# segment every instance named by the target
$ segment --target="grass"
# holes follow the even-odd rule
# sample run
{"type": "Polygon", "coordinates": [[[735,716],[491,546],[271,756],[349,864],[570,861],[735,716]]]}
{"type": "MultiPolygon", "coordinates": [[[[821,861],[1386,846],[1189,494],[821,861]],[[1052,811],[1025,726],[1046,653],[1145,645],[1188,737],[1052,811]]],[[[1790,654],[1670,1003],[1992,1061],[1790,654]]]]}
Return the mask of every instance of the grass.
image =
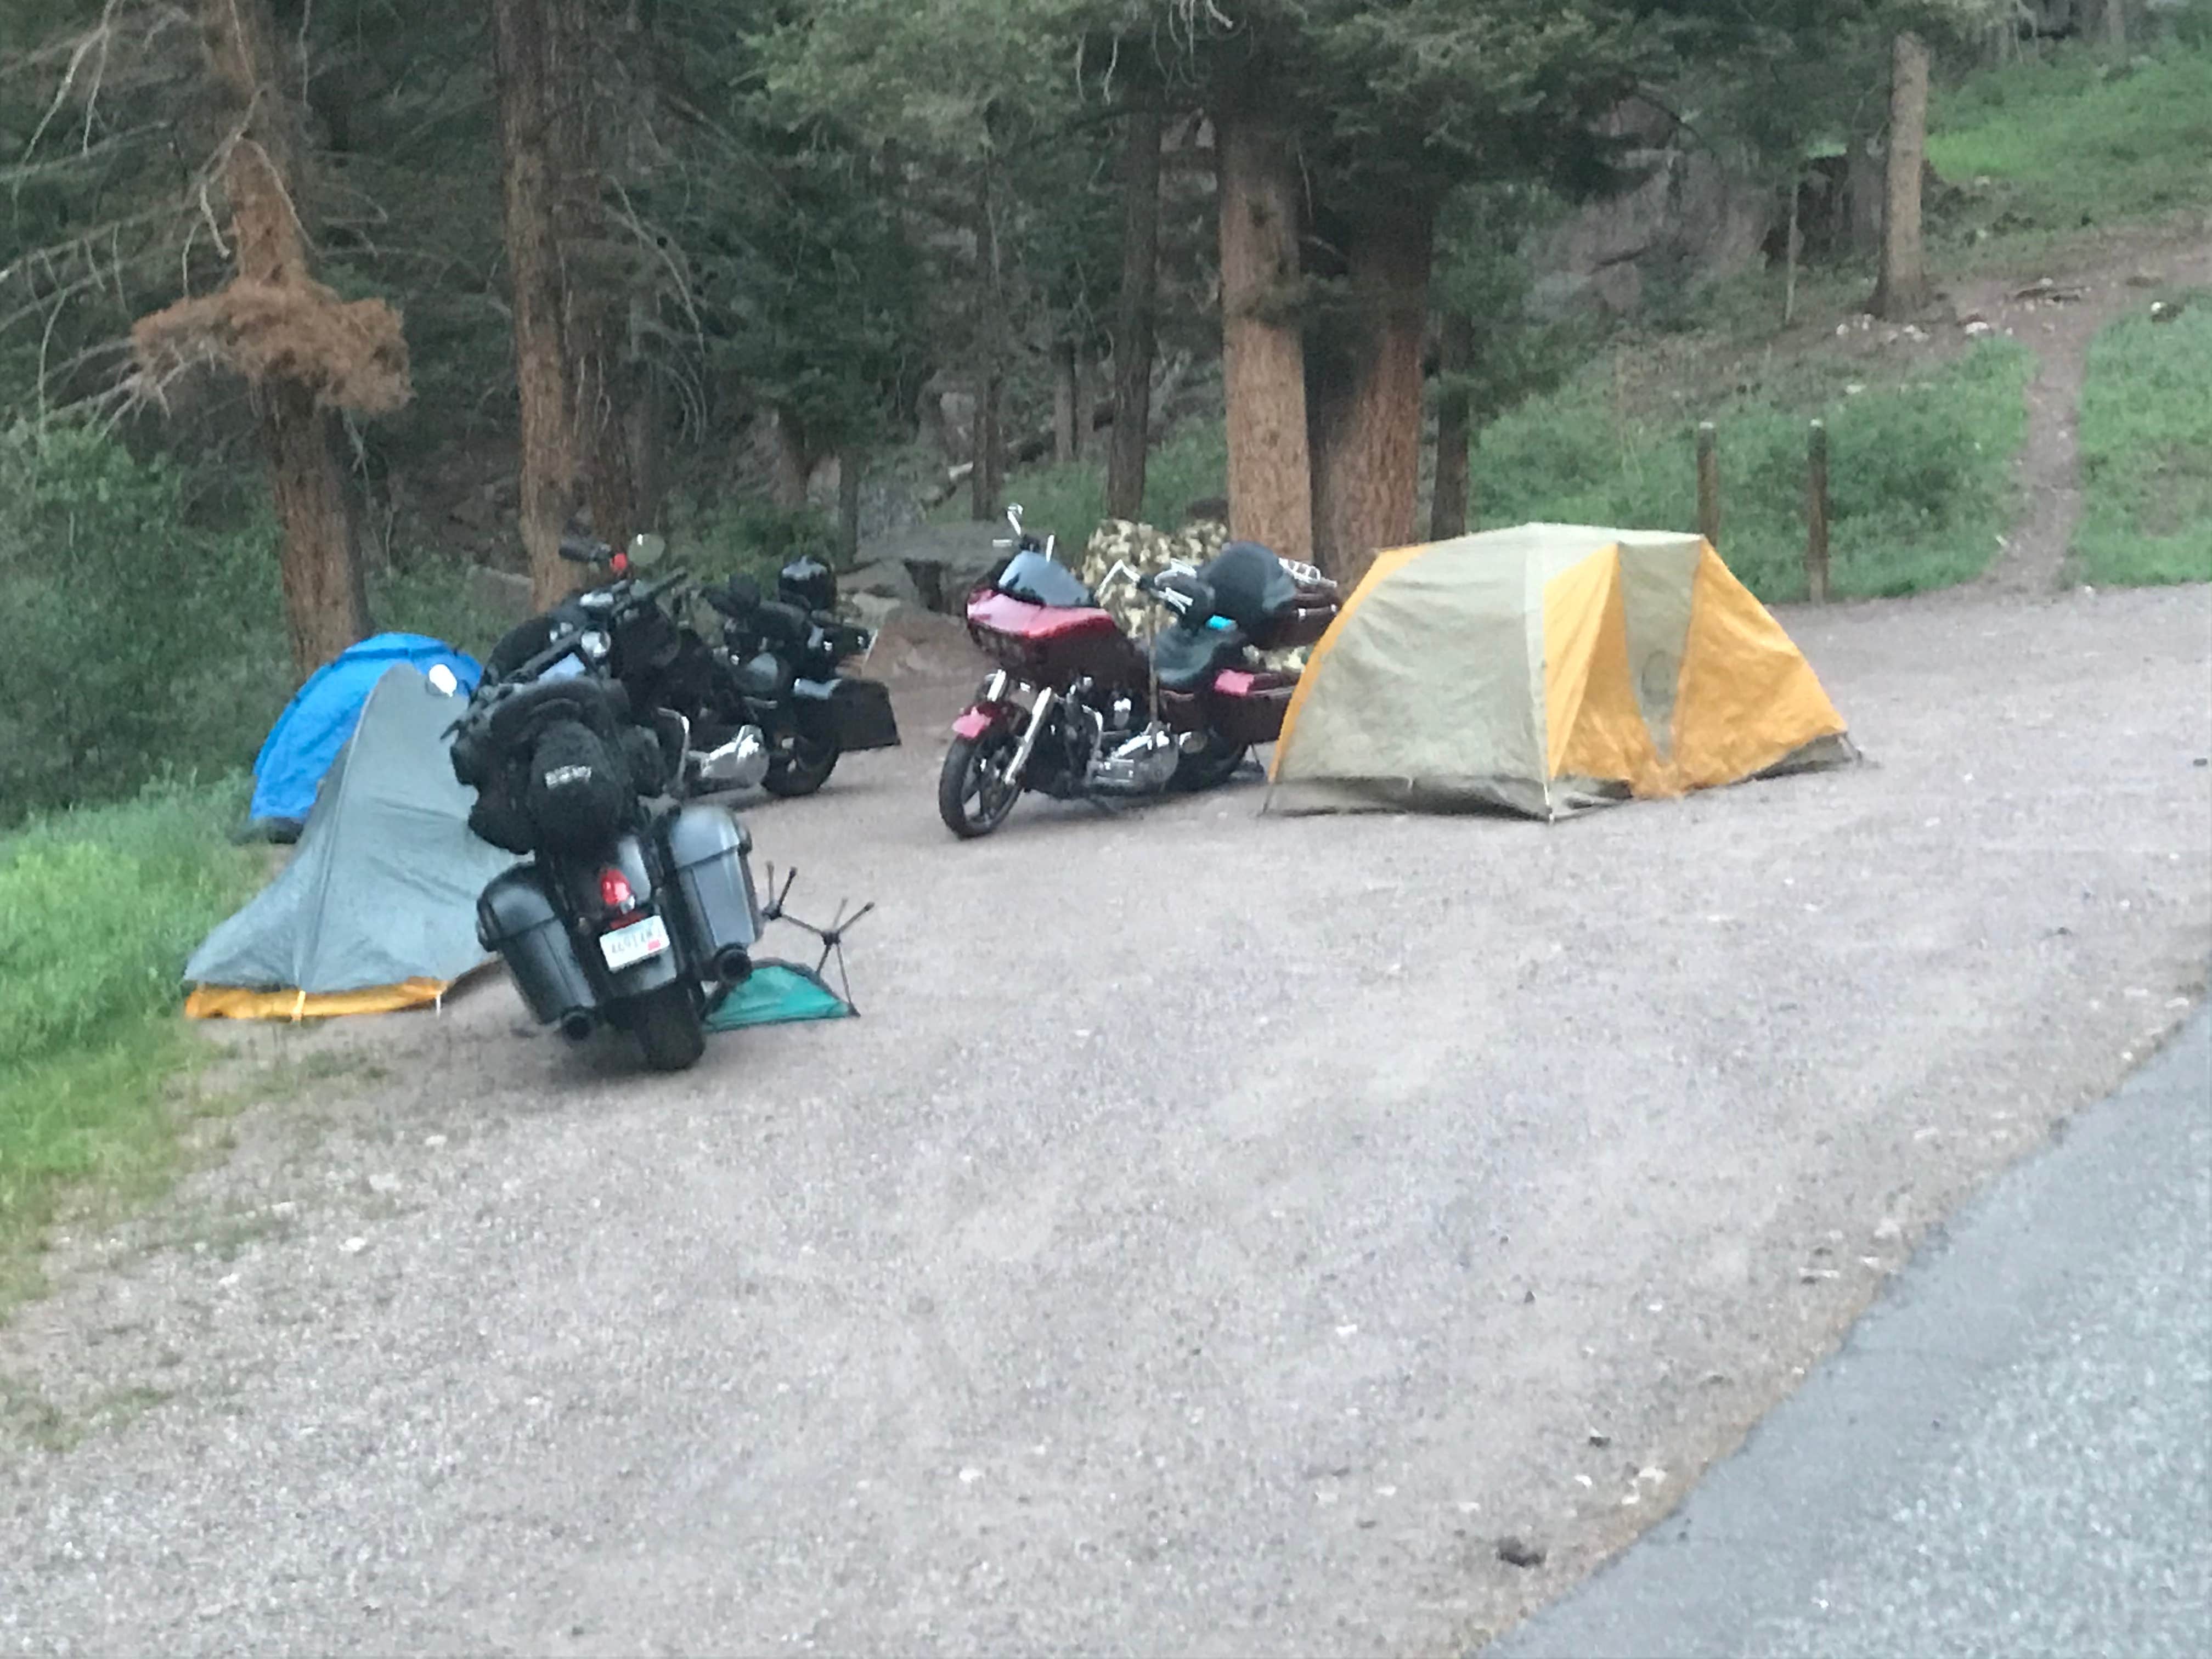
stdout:
{"type": "Polygon", "coordinates": [[[243,781],[159,785],[120,805],[64,812],[36,821],[0,840],[0,1303],[36,1282],[30,1266],[37,1238],[65,1193],[85,1187],[127,1195],[156,1189],[175,1164],[179,1123],[171,1085],[199,1054],[177,1014],[184,961],[206,932],[252,892],[263,873],[262,859],[227,842],[243,805],[243,781]]]}
{"type": "Polygon", "coordinates": [[[2081,575],[2094,584],[2118,585],[2212,580],[2212,293],[2198,293],[2170,320],[2153,321],[2147,313],[2108,326],[2093,344],[2081,410],[2080,445],[2084,511],[2074,551],[2081,575]]]}
{"type": "Polygon", "coordinates": [[[1928,158],[1943,179],[1969,193],[1945,234],[2016,251],[2023,240],[2070,237],[2087,230],[2164,220],[2182,210],[2212,208],[2212,43],[2198,30],[2126,65],[2114,63],[2091,46],[2058,51],[1978,74],[1936,98],[1928,158]]]}
{"type": "MultiPolygon", "coordinates": [[[[1973,579],[1988,565],[2009,524],[2012,461],[2025,437],[2028,353],[2010,341],[1992,341],[1917,378],[1848,393],[1832,384],[1844,365],[1802,361],[1792,372],[1711,409],[1720,443],[1723,553],[1735,573],[1766,601],[1803,598],[1805,455],[1809,415],[1823,417],[1829,430],[1832,588],[1842,595],[1908,594],[1973,579]]],[[[1483,528],[1537,520],[1668,529],[1695,527],[1695,413],[1671,416],[1624,410],[1602,369],[1504,415],[1485,432],[1474,459],[1475,507],[1483,528]]]]}

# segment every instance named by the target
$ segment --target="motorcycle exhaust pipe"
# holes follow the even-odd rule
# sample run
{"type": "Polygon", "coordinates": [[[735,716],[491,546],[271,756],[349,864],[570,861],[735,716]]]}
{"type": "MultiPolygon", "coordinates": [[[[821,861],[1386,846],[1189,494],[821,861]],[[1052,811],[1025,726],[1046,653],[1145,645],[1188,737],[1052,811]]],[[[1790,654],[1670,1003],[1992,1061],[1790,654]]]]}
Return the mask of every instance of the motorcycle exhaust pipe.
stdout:
{"type": "Polygon", "coordinates": [[[590,1011],[580,1008],[572,1008],[563,1012],[556,1022],[562,1036],[573,1042],[580,1042],[588,1038],[596,1030],[597,1019],[590,1011]]]}
{"type": "Polygon", "coordinates": [[[713,970],[723,985],[732,986],[749,977],[754,968],[748,953],[742,947],[730,946],[717,953],[713,961],[713,970]]]}

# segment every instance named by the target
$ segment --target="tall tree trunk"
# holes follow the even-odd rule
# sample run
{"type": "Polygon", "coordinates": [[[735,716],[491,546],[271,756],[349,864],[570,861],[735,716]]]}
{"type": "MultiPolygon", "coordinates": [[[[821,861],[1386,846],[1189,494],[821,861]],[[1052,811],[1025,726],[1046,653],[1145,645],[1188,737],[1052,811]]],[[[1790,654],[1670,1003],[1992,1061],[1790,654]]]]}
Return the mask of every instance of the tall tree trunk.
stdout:
{"type": "MultiPolygon", "coordinates": [[[[308,191],[301,118],[289,89],[299,82],[282,52],[269,0],[202,0],[203,40],[210,69],[239,131],[227,157],[224,182],[230,210],[237,278],[243,282],[281,285],[305,283],[309,276],[301,207],[308,191]]],[[[338,457],[339,418],[301,385],[278,380],[257,390],[258,425],[281,532],[280,580],[294,664],[301,678],[367,635],[368,629],[364,578],[338,457]]]]}
{"type": "Polygon", "coordinates": [[[1307,397],[1311,430],[1313,529],[1316,561],[1348,591],[1381,550],[1411,543],[1416,535],[1422,417],[1421,356],[1434,238],[1434,213],[1425,204],[1406,204],[1398,211],[1364,218],[1349,226],[1348,274],[1353,300],[1350,336],[1340,352],[1310,353],[1307,397]]]}
{"type": "Polygon", "coordinates": [[[641,368],[635,371],[632,398],[626,412],[625,442],[636,500],[636,532],[657,530],[662,526],[664,501],[663,435],[665,411],[661,381],[641,368]]]}
{"type": "Polygon", "coordinates": [[[1003,379],[994,352],[993,360],[985,365],[977,382],[971,439],[970,517],[979,522],[991,520],[998,515],[1004,477],[1004,448],[1002,433],[1003,379]]]}
{"type": "Polygon", "coordinates": [[[574,392],[569,376],[559,227],[562,215],[559,125],[574,101],[562,88],[571,70],[557,25],[562,0],[493,0],[492,30],[501,163],[504,237],[512,289],[514,344],[520,405],[520,528],[529,562],[533,605],[544,609],[573,588],[573,574],[558,556],[558,542],[575,505],[577,459],[574,392]]]}
{"type": "Polygon", "coordinates": [[[1473,394],[1464,377],[1472,372],[1474,356],[1474,321],[1467,313],[1455,309],[1444,313],[1440,327],[1440,372],[1448,379],[1439,399],[1430,532],[1431,541],[1443,541],[1466,533],[1468,520],[1473,394]]]}
{"type": "Polygon", "coordinates": [[[771,499],[777,507],[794,513],[808,506],[808,485],[814,459],[804,428],[795,415],[778,408],[770,420],[769,434],[771,444],[771,499]]]}
{"type": "Polygon", "coordinates": [[[1794,322],[1799,267],[1802,252],[1801,203],[1803,180],[1801,173],[1793,173],[1790,181],[1790,198],[1785,238],[1785,284],[1783,322],[1786,327],[1794,322]]]}
{"type": "Polygon", "coordinates": [[[2102,0],[2099,33],[2101,42],[2116,54],[2124,54],[2128,47],[2127,0],[2102,0]]]}
{"type": "Polygon", "coordinates": [[[1873,307],[1877,314],[1889,320],[1904,320],[1918,313],[1927,305],[1930,294],[1923,248],[1922,184],[1924,163],[1929,57],[1925,45],[1912,33],[1897,34],[1893,46],[1881,274],[1873,307]]]}
{"type": "Polygon", "coordinates": [[[1877,258],[1881,249],[1885,169],[1881,157],[1875,154],[1872,142],[1865,137],[1853,139],[1847,152],[1845,179],[1848,244],[1852,253],[1858,258],[1877,258]]]}
{"type": "Polygon", "coordinates": [[[1299,180],[1292,151],[1284,134],[1254,107],[1222,109],[1216,116],[1224,380],[1227,408],[1228,485],[1232,532],[1298,561],[1312,558],[1314,540],[1304,347],[1299,325],[1289,310],[1298,271],[1299,180]]]}
{"type": "Polygon", "coordinates": [[[1003,482],[1004,453],[1002,426],[1003,382],[1006,347],[1003,276],[991,167],[988,161],[977,177],[976,246],[983,265],[985,313],[980,332],[981,352],[975,376],[975,408],[971,434],[970,512],[975,521],[988,521],[998,516],[1003,482]]]}
{"type": "Polygon", "coordinates": [[[1079,451],[1079,392],[1076,347],[1073,342],[1064,341],[1054,345],[1053,356],[1054,400],[1054,453],[1056,463],[1065,465],[1077,459],[1079,451]]]}
{"type": "Polygon", "coordinates": [[[849,446],[838,455],[837,548],[840,568],[849,568],[856,562],[859,548],[861,501],[861,484],[865,463],[861,451],[849,446]]]}
{"type": "Polygon", "coordinates": [[[642,374],[630,351],[625,315],[604,293],[576,294],[576,272],[573,262],[568,266],[571,316],[581,313],[569,334],[578,348],[573,371],[580,392],[577,427],[580,470],[594,534],[615,547],[623,547],[644,527],[644,501],[635,465],[630,414],[641,400],[642,374]]]}
{"type": "Polygon", "coordinates": [[[1133,521],[1142,516],[1149,445],[1151,375],[1155,355],[1163,117],[1158,106],[1147,103],[1129,115],[1121,169],[1123,212],[1121,280],[1114,346],[1114,407],[1107,478],[1107,512],[1113,518],[1133,521]]]}

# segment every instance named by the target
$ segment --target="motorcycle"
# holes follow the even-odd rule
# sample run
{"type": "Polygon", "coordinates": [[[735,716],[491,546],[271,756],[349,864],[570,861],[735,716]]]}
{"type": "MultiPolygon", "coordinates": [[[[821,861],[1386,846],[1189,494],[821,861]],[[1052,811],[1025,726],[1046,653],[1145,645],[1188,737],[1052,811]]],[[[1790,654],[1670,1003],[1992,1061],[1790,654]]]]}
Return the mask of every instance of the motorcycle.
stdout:
{"type": "Polygon", "coordinates": [[[678,795],[690,796],[763,784],[773,762],[764,734],[745,719],[743,704],[727,687],[728,669],[695,630],[679,620],[680,608],[699,585],[681,568],[653,580],[641,576],[665,556],[666,544],[657,536],[640,535],[623,554],[590,538],[564,535],[558,547],[562,557],[574,562],[610,568],[615,580],[573,595],[507,631],[487,657],[485,678],[495,683],[514,678],[537,655],[566,641],[574,652],[555,652],[552,674],[590,673],[616,682],[643,719],[657,709],[683,724],[685,761],[672,786],[678,795]]]}
{"type": "Polygon", "coordinates": [[[600,634],[606,647],[593,665],[625,684],[635,703],[672,708],[690,721],[697,744],[697,772],[681,781],[688,796],[757,785],[785,799],[811,794],[823,786],[844,752],[896,746],[900,738],[886,686],[842,672],[842,660],[866,652],[872,636],[834,616],[835,576],[811,558],[793,562],[779,575],[777,599],[766,602],[747,578],[706,586],[680,575],[645,590],[631,573],[665,552],[660,538],[641,535],[625,555],[590,539],[570,536],[559,545],[564,559],[611,568],[616,580],[572,597],[512,630],[490,653],[489,670],[500,673],[564,633],[600,634]],[[721,641],[711,643],[681,617],[683,608],[695,594],[721,616],[721,641]]]}
{"type": "Polygon", "coordinates": [[[900,738],[888,688],[879,682],[843,673],[841,664],[869,650],[873,635],[836,616],[835,574],[817,561],[801,557],[779,572],[775,599],[764,599],[753,582],[736,576],[702,594],[723,619],[723,660],[748,717],[764,734],[769,757],[763,787],[787,799],[812,793],[824,784],[843,753],[897,746],[900,738]]]}
{"type": "MultiPolygon", "coordinates": [[[[605,1024],[629,1032],[651,1068],[672,1072],[692,1066],[704,1051],[703,1018],[711,995],[748,977],[763,920],[748,862],[751,838],[727,809],[672,798],[679,781],[696,775],[687,720],[666,708],[637,709],[620,680],[595,671],[613,648],[596,629],[562,629],[539,651],[483,679],[455,726],[450,761],[458,781],[478,791],[470,824],[481,837],[525,859],[492,879],[478,898],[477,935],[483,947],[502,957],[535,1019],[579,1042],[605,1024]]],[[[677,579],[635,586],[626,603],[647,607],[677,579]]],[[[618,628],[625,605],[604,606],[605,619],[618,628]]]]}
{"type": "Polygon", "coordinates": [[[1018,504],[1008,507],[1012,555],[994,576],[970,592],[964,609],[971,639],[1000,665],[957,720],[939,779],[940,818],[963,840],[988,835],[1001,825],[1024,789],[1066,799],[1139,796],[1212,787],[1232,776],[1251,746],[1275,740],[1298,676],[1256,666],[1251,655],[1317,641],[1337,614],[1337,586],[1316,570],[1284,560],[1255,543],[1231,543],[1202,566],[1143,574],[1116,563],[1105,581],[1128,580],[1174,618],[1140,645],[1055,556],[1055,540],[1025,532],[1018,504]]]}

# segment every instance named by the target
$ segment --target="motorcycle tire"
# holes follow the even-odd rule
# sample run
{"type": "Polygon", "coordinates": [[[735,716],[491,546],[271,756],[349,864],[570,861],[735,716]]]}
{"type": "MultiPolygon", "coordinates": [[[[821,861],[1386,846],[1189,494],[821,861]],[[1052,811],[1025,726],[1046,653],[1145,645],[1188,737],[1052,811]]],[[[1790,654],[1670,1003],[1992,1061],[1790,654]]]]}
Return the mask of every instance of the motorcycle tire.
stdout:
{"type": "Polygon", "coordinates": [[[996,830],[1010,813],[1020,793],[1018,788],[1004,788],[994,797],[986,791],[984,770],[994,759],[1002,771],[1017,743],[1012,732],[1003,727],[994,727],[975,738],[956,738],[949,747],[939,775],[939,816],[948,829],[963,840],[978,838],[996,830]]]}
{"type": "Polygon", "coordinates": [[[1207,747],[1195,754],[1179,753],[1170,787],[1179,793],[1194,793],[1221,785],[1233,776],[1248,753],[1248,745],[1231,744],[1217,732],[1207,732],[1207,747]]]}
{"type": "Polygon", "coordinates": [[[818,745],[805,738],[795,738],[790,748],[779,750],[771,757],[761,787],[769,793],[783,799],[800,798],[816,793],[827,781],[841,757],[841,750],[833,744],[818,745]]]}
{"type": "Polygon", "coordinates": [[[638,996],[627,1011],[627,1023],[648,1067],[658,1072],[682,1072],[696,1063],[704,1052],[704,1028],[691,986],[680,980],[638,996]]]}

